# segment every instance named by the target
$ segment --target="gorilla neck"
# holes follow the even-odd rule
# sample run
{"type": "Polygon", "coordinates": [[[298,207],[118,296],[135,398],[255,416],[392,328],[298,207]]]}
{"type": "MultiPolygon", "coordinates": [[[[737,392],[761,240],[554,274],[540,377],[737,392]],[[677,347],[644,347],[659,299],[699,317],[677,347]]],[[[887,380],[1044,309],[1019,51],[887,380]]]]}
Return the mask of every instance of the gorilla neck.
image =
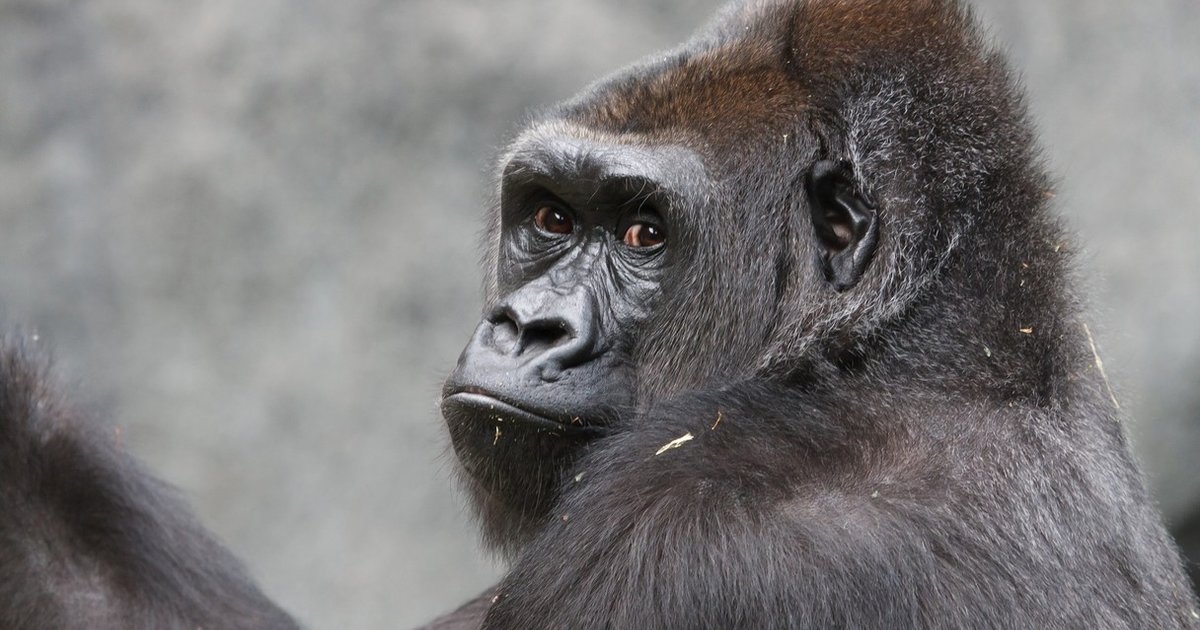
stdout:
{"type": "MultiPolygon", "coordinates": [[[[870,337],[887,340],[886,345],[858,351],[866,357],[876,356],[875,371],[908,374],[913,384],[950,392],[968,392],[994,399],[1045,407],[1066,399],[1077,376],[1090,362],[1076,300],[1064,287],[1068,255],[1059,240],[1027,241],[1018,255],[985,260],[975,257],[976,248],[960,248],[954,258],[973,258],[968,262],[950,259],[941,278],[924,289],[900,316],[870,337]],[[979,282],[980,277],[994,278],[994,282],[979,282]]],[[[855,352],[838,357],[840,364],[854,366],[855,352]]]]}

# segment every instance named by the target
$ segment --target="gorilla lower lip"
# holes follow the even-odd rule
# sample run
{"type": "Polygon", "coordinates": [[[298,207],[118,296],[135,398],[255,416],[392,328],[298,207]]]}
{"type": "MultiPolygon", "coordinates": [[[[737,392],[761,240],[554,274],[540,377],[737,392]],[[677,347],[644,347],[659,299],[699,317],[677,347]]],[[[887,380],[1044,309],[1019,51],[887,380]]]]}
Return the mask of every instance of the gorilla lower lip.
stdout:
{"type": "Polygon", "coordinates": [[[485,419],[497,422],[511,422],[544,431],[576,436],[598,433],[598,428],[560,422],[518,407],[485,393],[474,391],[463,391],[448,396],[442,400],[442,407],[449,405],[472,409],[485,419]]]}

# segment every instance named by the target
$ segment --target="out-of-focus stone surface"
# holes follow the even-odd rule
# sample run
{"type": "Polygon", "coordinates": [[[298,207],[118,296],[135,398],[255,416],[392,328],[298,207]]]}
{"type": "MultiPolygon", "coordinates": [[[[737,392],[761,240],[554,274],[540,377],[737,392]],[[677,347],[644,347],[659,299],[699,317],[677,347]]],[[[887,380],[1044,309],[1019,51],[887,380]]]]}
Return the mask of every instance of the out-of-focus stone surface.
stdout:
{"type": "MultiPolygon", "coordinates": [[[[268,592],[314,628],[390,628],[412,626],[484,588],[501,570],[481,553],[452,479],[435,402],[439,380],[451,365],[478,317],[477,232],[491,154],[530,109],[566,97],[602,74],[683,38],[718,5],[713,1],[474,2],[346,0],[326,3],[4,0],[0,13],[0,312],[51,347],[64,375],[92,405],[117,419],[131,448],[185,493],[205,520],[248,564],[268,592]]],[[[1133,4],[988,0],[977,7],[1023,72],[1052,165],[1062,178],[1058,202],[1081,236],[1083,271],[1097,306],[1090,320],[1132,421],[1130,429],[1165,513],[1181,520],[1200,500],[1200,246],[1200,6],[1192,0],[1149,0],[1133,4]]]]}

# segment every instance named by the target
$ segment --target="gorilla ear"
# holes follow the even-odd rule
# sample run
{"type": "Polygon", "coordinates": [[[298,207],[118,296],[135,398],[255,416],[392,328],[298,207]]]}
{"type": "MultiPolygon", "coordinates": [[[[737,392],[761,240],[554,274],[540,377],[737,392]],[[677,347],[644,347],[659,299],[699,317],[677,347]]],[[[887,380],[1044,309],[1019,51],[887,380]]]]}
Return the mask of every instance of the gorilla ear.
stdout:
{"type": "Polygon", "coordinates": [[[806,183],[816,240],[821,247],[819,259],[826,280],[838,291],[844,291],[854,286],[862,276],[876,249],[878,228],[876,206],[859,193],[851,167],[843,161],[822,160],[814,163],[806,183]]]}

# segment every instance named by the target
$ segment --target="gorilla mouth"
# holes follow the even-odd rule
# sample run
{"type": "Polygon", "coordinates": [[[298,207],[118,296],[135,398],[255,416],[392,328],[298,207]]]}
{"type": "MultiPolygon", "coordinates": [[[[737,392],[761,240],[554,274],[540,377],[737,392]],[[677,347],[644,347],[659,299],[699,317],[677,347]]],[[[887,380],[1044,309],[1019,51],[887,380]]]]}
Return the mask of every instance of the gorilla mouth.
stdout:
{"type": "Polygon", "coordinates": [[[441,402],[444,416],[448,412],[468,412],[470,415],[497,422],[508,422],[541,432],[580,438],[597,437],[603,433],[602,427],[582,423],[582,418],[574,418],[575,422],[559,421],[500,398],[492,393],[477,387],[468,387],[445,396],[441,402]]]}

